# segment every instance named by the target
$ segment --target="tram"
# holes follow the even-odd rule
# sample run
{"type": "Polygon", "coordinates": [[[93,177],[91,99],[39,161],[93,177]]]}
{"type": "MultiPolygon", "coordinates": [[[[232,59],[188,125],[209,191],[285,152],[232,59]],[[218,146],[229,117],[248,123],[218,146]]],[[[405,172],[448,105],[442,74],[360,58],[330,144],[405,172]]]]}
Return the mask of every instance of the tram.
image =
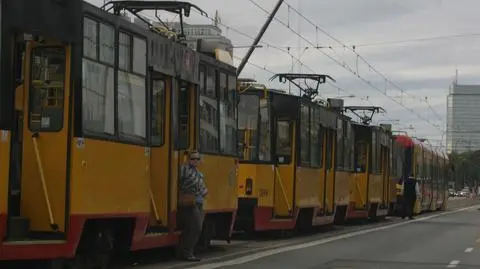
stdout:
{"type": "MultiPolygon", "coordinates": [[[[448,196],[447,193],[448,189],[447,187],[448,179],[450,174],[451,166],[448,161],[448,157],[441,151],[436,150],[424,139],[413,138],[405,135],[398,135],[395,139],[401,146],[404,152],[403,159],[404,168],[402,177],[412,176],[417,180],[420,191],[420,197],[417,197],[414,213],[419,214],[424,212],[440,210],[446,210],[448,196]]],[[[400,194],[398,198],[402,198],[400,194]]]]}
{"type": "Polygon", "coordinates": [[[391,163],[390,159],[392,131],[385,125],[375,126],[369,124],[374,113],[384,110],[380,107],[372,107],[352,106],[350,107],[345,107],[345,111],[351,111],[361,119],[361,122],[352,122],[352,135],[354,138],[354,170],[350,175],[349,191],[350,190],[349,204],[346,211],[345,219],[353,219],[384,218],[388,213],[388,209],[391,203],[390,189],[394,187],[390,182],[390,171],[391,163]],[[364,116],[357,113],[359,111],[367,111],[371,112],[371,116],[364,116]]]}
{"type": "MultiPolygon", "coordinates": [[[[297,228],[307,230],[314,226],[325,225],[333,223],[335,207],[335,147],[337,128],[337,115],[326,107],[304,96],[298,96],[267,89],[263,86],[244,79],[239,90],[238,117],[238,135],[242,150],[239,168],[238,207],[236,222],[236,229],[249,231],[290,230],[297,228]]],[[[277,74],[283,79],[292,80],[306,76],[317,81],[325,81],[326,75],[277,74]]]]}
{"type": "Polygon", "coordinates": [[[0,260],[22,260],[45,259],[71,266],[105,263],[114,252],[145,249],[176,245],[181,231],[177,224],[177,185],[180,166],[191,151],[200,151],[203,156],[201,168],[210,194],[203,205],[206,215],[202,242],[206,244],[213,238],[230,239],[237,206],[237,166],[235,97],[236,85],[235,67],[214,58],[209,51],[193,51],[179,41],[177,33],[168,32],[140,16],[138,12],[163,8],[182,17],[197,7],[186,2],[134,1],[112,1],[101,9],[83,1],[16,0],[2,5],[2,35],[1,58],[2,86],[0,90],[2,138],[0,142],[0,224],[0,260]],[[124,12],[130,13],[133,17],[124,17],[124,12]]]}

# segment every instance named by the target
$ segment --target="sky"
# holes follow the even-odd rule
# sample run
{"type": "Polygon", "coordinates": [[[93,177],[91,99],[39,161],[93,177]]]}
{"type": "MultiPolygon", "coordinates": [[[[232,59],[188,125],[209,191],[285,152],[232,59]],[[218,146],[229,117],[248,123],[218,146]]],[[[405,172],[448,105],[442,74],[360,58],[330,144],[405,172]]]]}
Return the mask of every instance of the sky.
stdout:
{"type": "MultiPolygon", "coordinates": [[[[288,89],[288,84],[281,84],[277,81],[269,81],[272,72],[277,73],[292,72],[292,57],[300,60],[302,64],[297,61],[293,67],[293,72],[329,74],[337,81],[320,86],[321,98],[345,97],[345,105],[372,105],[384,107],[386,113],[374,116],[374,123],[393,123],[396,130],[403,130],[414,136],[429,139],[434,146],[445,146],[446,110],[446,98],[458,69],[458,84],[480,84],[480,35],[478,11],[480,7],[480,1],[474,0],[285,0],[275,17],[285,24],[274,20],[263,37],[263,47],[256,49],[240,77],[253,78],[271,88],[288,89]],[[390,42],[452,35],[463,35],[456,38],[441,38],[424,41],[396,43],[390,42]],[[389,83],[372,69],[377,70],[396,86],[389,83]],[[361,79],[347,69],[359,74],[361,79]],[[350,49],[355,45],[356,54],[350,49]],[[327,47],[318,49],[314,46],[327,47]],[[298,13],[309,20],[302,18],[298,13]]],[[[211,18],[218,9],[221,20],[223,34],[231,40],[234,46],[250,46],[253,40],[237,32],[255,37],[268,15],[253,3],[256,3],[270,12],[278,0],[192,0],[191,2],[206,11],[211,18]]],[[[192,11],[190,18],[186,18],[186,23],[212,23],[209,19],[192,11]]],[[[247,49],[235,48],[234,57],[241,60],[247,49]]],[[[94,4],[100,4],[104,0],[88,0],[94,4]]],[[[174,20],[172,16],[164,16],[165,20],[174,20]]]]}

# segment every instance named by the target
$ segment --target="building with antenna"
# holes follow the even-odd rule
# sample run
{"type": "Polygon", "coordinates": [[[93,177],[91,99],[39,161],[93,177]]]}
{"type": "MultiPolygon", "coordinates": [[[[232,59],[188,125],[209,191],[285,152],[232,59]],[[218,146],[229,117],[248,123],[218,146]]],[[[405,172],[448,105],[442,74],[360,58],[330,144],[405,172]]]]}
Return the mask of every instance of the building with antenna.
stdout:
{"type": "MultiPolygon", "coordinates": [[[[228,51],[233,56],[233,48],[231,40],[226,37],[222,35],[222,31],[219,26],[221,23],[221,19],[217,10],[212,24],[191,24],[183,23],[185,38],[186,38],[185,42],[187,46],[194,50],[197,50],[198,40],[202,40],[207,42],[213,45],[213,47],[221,49],[228,51]]],[[[171,27],[179,32],[180,28],[180,24],[177,22],[175,22],[170,24],[171,27]]]]}
{"type": "MultiPolygon", "coordinates": [[[[199,39],[207,41],[211,43],[215,43],[217,48],[223,49],[233,54],[233,46],[231,40],[226,37],[222,35],[222,31],[218,25],[218,21],[213,24],[190,24],[184,23],[184,31],[186,39],[185,44],[193,50],[197,50],[197,42],[199,39]]],[[[172,28],[178,30],[180,27],[179,23],[175,23],[170,24],[172,28]]]]}
{"type": "Polygon", "coordinates": [[[447,131],[446,136],[448,153],[454,152],[459,153],[470,151],[475,151],[480,149],[480,85],[459,85],[456,78],[450,89],[449,95],[447,97],[447,131]]]}
{"type": "MultiPolygon", "coordinates": [[[[188,24],[184,22],[183,23],[184,32],[185,36],[185,40],[181,43],[185,43],[190,49],[197,50],[198,40],[206,41],[210,44],[217,48],[227,51],[233,56],[233,46],[231,40],[226,37],[222,35],[222,31],[219,25],[222,22],[217,10],[215,17],[212,24],[188,24]]],[[[181,26],[179,22],[164,22],[172,30],[178,33],[181,33],[181,26]]],[[[134,22],[140,25],[144,25],[145,23],[138,19],[139,18],[134,18],[134,22]]],[[[153,22],[154,25],[164,26],[159,22],[153,22]]],[[[150,18],[145,18],[148,20],[150,18]]]]}

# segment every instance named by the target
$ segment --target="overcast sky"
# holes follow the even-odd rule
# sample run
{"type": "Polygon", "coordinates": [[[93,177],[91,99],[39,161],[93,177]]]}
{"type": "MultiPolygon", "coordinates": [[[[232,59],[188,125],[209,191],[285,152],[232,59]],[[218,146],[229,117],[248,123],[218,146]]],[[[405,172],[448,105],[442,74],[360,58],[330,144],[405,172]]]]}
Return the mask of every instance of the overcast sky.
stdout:
{"type": "MultiPolygon", "coordinates": [[[[390,119],[401,120],[396,129],[401,129],[411,125],[415,127],[415,131],[407,130],[413,135],[430,138],[433,144],[438,145],[442,136],[442,132],[430,124],[438,125],[440,129],[445,129],[446,113],[446,96],[455,76],[455,69],[459,69],[459,84],[480,83],[478,72],[480,68],[480,36],[429,40],[431,41],[373,45],[377,43],[443,36],[474,34],[480,33],[478,12],[480,8],[480,1],[476,0],[298,0],[284,1],[298,10],[318,26],[347,45],[356,45],[356,51],[374,67],[407,92],[403,95],[399,90],[389,86],[385,89],[385,82],[380,76],[369,70],[367,65],[359,61],[358,68],[359,74],[366,80],[371,82],[373,87],[365,83],[327,57],[318,49],[314,49],[305,40],[301,40],[290,30],[274,20],[261,41],[286,49],[291,46],[290,52],[296,57],[301,54],[300,60],[309,68],[295,64],[294,71],[311,73],[310,69],[333,76],[337,81],[335,85],[349,93],[339,91],[330,85],[322,86],[320,92],[325,98],[353,94],[357,97],[345,99],[347,105],[373,105],[385,107],[387,114],[374,116],[374,121],[390,119]],[[406,108],[394,102],[390,98],[402,103],[406,108]],[[434,111],[425,103],[425,97],[434,111]],[[372,88],[377,87],[382,93],[372,88]]],[[[213,17],[217,9],[223,24],[254,37],[266,18],[266,14],[248,0],[191,0],[213,17]]],[[[357,71],[356,55],[344,48],[303,19],[284,4],[276,16],[311,42],[320,46],[332,46],[333,48],[320,50],[357,71]]],[[[264,45],[256,50],[249,61],[277,73],[290,72],[292,65],[292,56],[264,45]]],[[[240,76],[254,78],[269,87],[288,88],[288,85],[268,81],[272,74],[248,64],[240,76]]],[[[222,26],[223,34],[232,40],[234,46],[250,45],[252,40],[222,26]]],[[[209,20],[192,11],[191,17],[185,20],[190,23],[209,23],[209,20]]],[[[278,0],[254,0],[270,12],[278,0]]],[[[234,49],[235,57],[243,57],[247,49],[234,49]]],[[[96,5],[104,0],[89,0],[96,5]]]]}

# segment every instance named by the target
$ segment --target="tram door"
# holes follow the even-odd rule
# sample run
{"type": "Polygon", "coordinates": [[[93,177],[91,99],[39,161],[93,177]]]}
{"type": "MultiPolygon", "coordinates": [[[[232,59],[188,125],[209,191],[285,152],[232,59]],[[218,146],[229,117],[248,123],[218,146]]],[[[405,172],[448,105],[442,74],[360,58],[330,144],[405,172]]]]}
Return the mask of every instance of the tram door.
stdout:
{"type": "Polygon", "coordinates": [[[169,153],[171,149],[171,126],[170,113],[171,109],[172,82],[170,78],[164,77],[159,74],[152,74],[151,84],[150,82],[151,92],[151,140],[150,168],[151,174],[151,190],[150,197],[152,205],[152,211],[153,215],[151,219],[155,221],[151,225],[166,229],[169,223],[169,202],[171,198],[170,185],[171,175],[175,171],[171,167],[170,157],[169,153]]]}
{"type": "Polygon", "coordinates": [[[15,81],[17,82],[15,85],[14,125],[12,127],[10,151],[10,167],[9,186],[8,190],[9,194],[8,201],[8,212],[10,217],[20,217],[21,215],[20,209],[21,197],[21,167],[23,131],[24,101],[23,97],[24,95],[24,83],[23,85],[24,78],[26,43],[22,40],[24,39],[17,36],[14,48],[14,65],[15,81]]]}
{"type": "MultiPolygon", "coordinates": [[[[185,81],[179,80],[174,81],[174,94],[171,111],[174,112],[172,126],[173,132],[172,140],[174,141],[175,153],[172,157],[172,165],[176,166],[172,170],[171,178],[175,178],[179,179],[181,165],[189,161],[189,153],[197,149],[194,137],[196,123],[194,110],[195,111],[196,90],[192,85],[185,81]]],[[[180,221],[177,221],[178,224],[177,229],[182,229],[184,224],[180,221]]],[[[175,189],[178,194],[177,184],[171,187],[175,189]]]]}
{"type": "Polygon", "coordinates": [[[382,180],[383,192],[382,201],[384,205],[388,205],[389,201],[389,193],[390,187],[392,183],[389,178],[390,172],[390,148],[382,145],[381,147],[382,155],[382,180]]]}
{"type": "Polygon", "coordinates": [[[16,119],[22,124],[21,151],[21,172],[20,187],[22,195],[20,206],[20,215],[28,220],[32,232],[40,232],[65,231],[65,203],[67,187],[68,147],[70,140],[69,134],[70,76],[71,47],[55,42],[46,40],[40,44],[33,41],[27,42],[25,58],[25,75],[23,84],[18,86],[16,93],[16,100],[23,100],[22,115],[16,119]]]}
{"type": "Polygon", "coordinates": [[[325,209],[327,214],[333,214],[334,208],[334,199],[335,173],[336,145],[336,132],[330,129],[326,129],[325,134],[326,132],[326,145],[325,172],[325,179],[326,177],[325,186],[325,209]]]}
{"type": "Polygon", "coordinates": [[[275,170],[274,193],[274,217],[293,217],[294,201],[294,192],[295,156],[295,133],[295,125],[293,120],[288,117],[278,117],[276,120],[276,164],[274,168],[275,170]]]}

